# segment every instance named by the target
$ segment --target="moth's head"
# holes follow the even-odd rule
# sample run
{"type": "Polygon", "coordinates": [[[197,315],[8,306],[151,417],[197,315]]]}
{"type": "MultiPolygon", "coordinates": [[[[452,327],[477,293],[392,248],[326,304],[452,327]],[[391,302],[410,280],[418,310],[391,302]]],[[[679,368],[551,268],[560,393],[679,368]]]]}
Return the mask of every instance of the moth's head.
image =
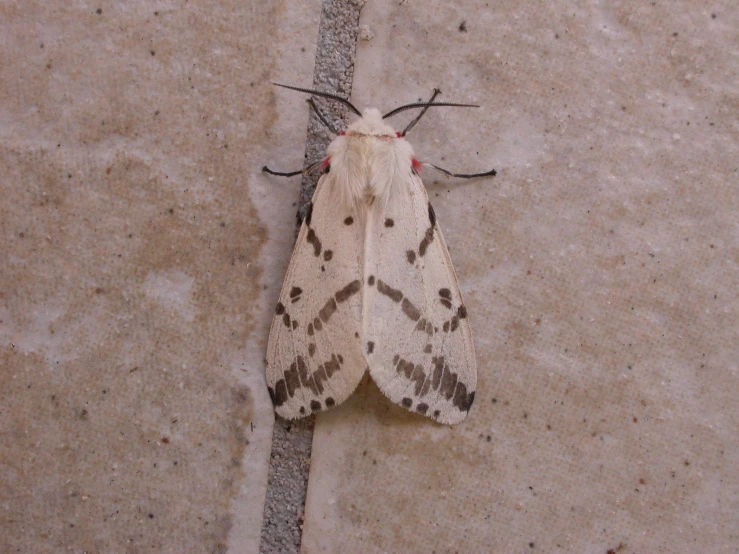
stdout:
{"type": "Polygon", "coordinates": [[[361,117],[352,123],[347,129],[347,135],[368,135],[380,137],[388,137],[395,138],[397,134],[394,128],[384,122],[382,115],[378,109],[374,108],[366,108],[363,112],[361,117]]]}

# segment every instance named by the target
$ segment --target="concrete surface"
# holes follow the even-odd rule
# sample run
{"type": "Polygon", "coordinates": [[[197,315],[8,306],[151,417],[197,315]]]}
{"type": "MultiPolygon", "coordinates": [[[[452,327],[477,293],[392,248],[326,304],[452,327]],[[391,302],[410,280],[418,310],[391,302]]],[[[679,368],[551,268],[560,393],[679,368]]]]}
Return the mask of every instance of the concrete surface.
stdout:
{"type": "Polygon", "coordinates": [[[268,328],[293,239],[298,185],[265,179],[259,171],[264,163],[301,164],[307,116],[303,97],[278,99],[270,81],[310,82],[320,13],[318,2],[104,2],[0,2],[0,381],[0,552],[257,552],[274,415],[264,384],[264,354],[268,328]]]}
{"type": "MultiPolygon", "coordinates": [[[[463,287],[476,337],[480,378],[477,399],[467,423],[444,428],[391,406],[368,381],[348,403],[317,419],[303,537],[303,552],[735,552],[738,543],[737,276],[737,10],[731,2],[487,3],[370,0],[362,13],[352,101],[387,109],[443,89],[442,100],[477,101],[484,109],[430,111],[409,136],[419,157],[455,170],[499,169],[496,179],[459,183],[424,175],[463,287]]],[[[0,2],[0,490],[0,552],[258,552],[273,418],[263,379],[267,332],[294,238],[298,183],[261,176],[262,164],[290,169],[302,164],[308,115],[302,95],[276,93],[270,81],[305,84],[313,80],[321,2],[106,2],[0,2]]],[[[285,520],[301,514],[301,506],[283,505],[285,520]]],[[[285,442],[292,457],[306,445],[285,442]]]]}
{"type": "MultiPolygon", "coordinates": [[[[444,91],[443,100],[482,103],[482,110],[432,110],[410,135],[418,157],[460,171],[500,170],[496,179],[457,183],[426,172],[424,177],[459,274],[476,340],[479,366],[478,396],[467,421],[454,428],[442,427],[390,405],[371,383],[365,383],[348,403],[316,419],[302,552],[573,552],[577,553],[736,552],[739,541],[737,366],[738,199],[737,194],[737,9],[732,2],[559,2],[539,3],[464,1],[454,3],[372,0],[363,8],[352,101],[359,106],[375,105],[385,110],[427,96],[436,85],[444,91]]],[[[414,116],[406,113],[396,119],[398,127],[414,116]]]]}

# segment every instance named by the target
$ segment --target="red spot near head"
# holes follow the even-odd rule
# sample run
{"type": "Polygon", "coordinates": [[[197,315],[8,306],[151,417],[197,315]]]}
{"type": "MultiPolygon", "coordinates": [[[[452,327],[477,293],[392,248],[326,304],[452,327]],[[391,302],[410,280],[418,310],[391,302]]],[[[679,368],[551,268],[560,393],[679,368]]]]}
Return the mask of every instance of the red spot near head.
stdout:
{"type": "Polygon", "coordinates": [[[416,158],[412,158],[412,166],[414,170],[418,171],[422,168],[422,164],[416,158]]]}
{"type": "Polygon", "coordinates": [[[346,132],[345,134],[345,131],[341,131],[343,132],[340,132],[339,136],[345,136],[346,132]]]}
{"type": "Polygon", "coordinates": [[[403,135],[401,134],[403,133],[397,132],[396,133],[396,137],[398,138],[402,138],[403,135]]]}
{"type": "Polygon", "coordinates": [[[321,165],[321,167],[324,171],[330,164],[330,158],[328,157],[326,157],[323,161],[321,165]]]}

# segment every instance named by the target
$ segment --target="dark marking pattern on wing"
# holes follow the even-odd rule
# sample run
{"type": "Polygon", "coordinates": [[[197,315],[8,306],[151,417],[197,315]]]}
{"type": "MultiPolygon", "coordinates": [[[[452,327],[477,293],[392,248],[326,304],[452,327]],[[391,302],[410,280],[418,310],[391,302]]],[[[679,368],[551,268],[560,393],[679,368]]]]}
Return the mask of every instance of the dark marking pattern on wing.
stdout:
{"type": "Polygon", "coordinates": [[[285,313],[285,306],[280,302],[279,301],[276,307],[276,315],[281,315],[285,313]]]}
{"type": "Polygon", "coordinates": [[[384,226],[388,228],[392,228],[394,225],[394,220],[390,218],[386,218],[384,222],[384,226]]]}
{"type": "Polygon", "coordinates": [[[368,279],[368,282],[369,286],[374,286],[375,282],[375,278],[374,275],[370,275],[368,279]]]}
{"type": "Polygon", "coordinates": [[[424,237],[419,245],[419,254],[422,258],[424,256],[427,250],[429,245],[433,242],[434,238],[434,227],[429,227],[425,233],[424,237]]]}
{"type": "Polygon", "coordinates": [[[386,284],[381,280],[378,279],[377,284],[377,290],[382,294],[388,297],[396,303],[400,302],[403,297],[403,295],[401,291],[394,289],[386,284]]]}
{"type": "Polygon", "coordinates": [[[344,224],[348,226],[353,224],[354,220],[351,216],[349,216],[344,219],[344,224]]]}
{"type": "Polygon", "coordinates": [[[401,306],[403,313],[413,321],[418,321],[420,318],[420,312],[416,306],[406,298],[403,298],[401,306]]]}
{"type": "MultiPolygon", "coordinates": [[[[468,392],[465,384],[459,380],[457,373],[453,372],[448,365],[444,356],[433,356],[429,379],[421,365],[404,359],[396,354],[393,360],[397,374],[409,379],[414,385],[413,394],[418,398],[424,398],[432,389],[447,401],[451,401],[452,405],[461,411],[469,411],[474,400],[475,392],[468,392]]],[[[429,408],[428,404],[419,404],[416,410],[425,415],[429,408]]],[[[433,413],[435,418],[440,414],[439,409],[433,413]]],[[[406,408],[405,399],[404,399],[401,403],[406,408]]]]}
{"type": "Polygon", "coordinates": [[[426,231],[424,237],[420,242],[418,252],[421,257],[425,255],[429,246],[434,240],[434,230],[436,223],[436,217],[432,205],[428,202],[428,211],[430,227],[426,231]]]}
{"type": "Polygon", "coordinates": [[[301,388],[309,388],[314,396],[320,396],[324,391],[324,383],[330,379],[334,373],[340,370],[343,363],[343,356],[339,354],[332,354],[331,359],[320,365],[312,374],[303,356],[298,355],[291,364],[289,369],[284,372],[284,378],[278,381],[274,391],[270,390],[270,395],[275,405],[279,406],[294,396],[297,389],[301,388]]]}
{"type": "Polygon", "coordinates": [[[335,406],[335,401],[332,397],[328,397],[325,399],[325,403],[328,409],[332,407],[335,406]]]}
{"type": "Polygon", "coordinates": [[[316,412],[321,410],[321,405],[320,401],[314,400],[313,399],[310,403],[310,407],[313,412],[316,412]]]}
{"type": "Polygon", "coordinates": [[[406,408],[410,408],[411,407],[413,403],[411,398],[406,397],[402,399],[401,404],[402,406],[406,408]]]}
{"type": "Polygon", "coordinates": [[[306,238],[307,242],[313,245],[314,250],[314,254],[316,257],[320,255],[322,248],[321,242],[317,236],[312,228],[309,228],[306,238]]]}
{"type": "Polygon", "coordinates": [[[312,201],[308,203],[308,207],[306,211],[305,222],[308,227],[310,227],[311,223],[313,207],[313,205],[312,201]]]}
{"type": "Polygon", "coordinates": [[[413,265],[416,259],[416,255],[415,251],[411,250],[407,250],[406,254],[407,262],[413,265]]]}
{"type": "Polygon", "coordinates": [[[430,354],[432,351],[432,345],[430,344],[426,344],[423,351],[424,351],[424,353],[430,354]]]}
{"type": "Polygon", "coordinates": [[[316,344],[314,343],[309,343],[308,348],[309,356],[312,357],[313,357],[316,351],[316,344]]]}
{"type": "Polygon", "coordinates": [[[416,396],[424,396],[428,391],[429,387],[425,387],[424,386],[425,378],[425,373],[422,366],[420,364],[416,365],[409,361],[400,358],[397,364],[396,369],[397,373],[403,375],[415,383],[414,392],[416,396]],[[426,391],[423,391],[424,387],[426,391]]]}
{"type": "Polygon", "coordinates": [[[331,250],[325,250],[323,256],[325,261],[329,261],[332,259],[333,255],[333,251],[331,250]]]}
{"type": "MultiPolygon", "coordinates": [[[[329,299],[319,313],[320,320],[324,323],[327,323],[332,315],[336,312],[337,308],[337,304],[334,298],[329,299]]],[[[317,320],[314,320],[314,325],[318,331],[320,329],[316,323],[317,320]]]]}
{"type": "Polygon", "coordinates": [[[358,280],[354,280],[347,285],[342,289],[336,293],[335,298],[340,303],[345,301],[353,295],[361,290],[361,282],[358,280]]]}
{"type": "Polygon", "coordinates": [[[447,288],[443,288],[439,290],[439,295],[440,301],[445,308],[452,309],[451,295],[451,290],[447,288]]]}
{"type": "Polygon", "coordinates": [[[368,354],[372,354],[374,349],[374,342],[372,341],[368,341],[367,346],[367,352],[368,354]]]}
{"type": "Polygon", "coordinates": [[[436,218],[434,210],[430,202],[428,204],[428,211],[430,226],[433,227],[436,225],[436,218]]]}

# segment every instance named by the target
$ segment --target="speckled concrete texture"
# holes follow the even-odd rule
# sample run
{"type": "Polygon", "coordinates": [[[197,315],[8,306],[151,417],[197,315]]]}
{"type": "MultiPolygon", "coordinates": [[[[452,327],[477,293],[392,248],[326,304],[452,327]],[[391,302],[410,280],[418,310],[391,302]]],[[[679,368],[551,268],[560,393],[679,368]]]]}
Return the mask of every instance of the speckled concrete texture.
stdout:
{"type": "Polygon", "coordinates": [[[0,3],[0,412],[0,552],[256,552],[258,548],[273,418],[264,383],[264,352],[269,322],[293,239],[298,187],[266,180],[259,171],[270,155],[286,161],[304,139],[307,116],[296,126],[304,100],[287,105],[277,100],[270,80],[305,81],[311,77],[320,4],[299,2],[46,2],[0,3]]]}
{"type": "MultiPolygon", "coordinates": [[[[389,404],[369,381],[346,404],[316,419],[302,552],[571,552],[576,553],[735,552],[739,541],[739,433],[737,358],[739,247],[737,239],[737,120],[736,7],[730,2],[553,2],[541,4],[463,0],[455,3],[372,0],[363,8],[352,100],[358,106],[375,105],[385,110],[426,96],[438,85],[444,100],[481,103],[482,110],[432,110],[410,135],[418,157],[458,171],[500,170],[496,179],[454,183],[427,172],[424,178],[459,275],[475,335],[479,372],[476,402],[466,423],[444,428],[389,404]]],[[[413,116],[397,117],[398,127],[413,116]]]]}

